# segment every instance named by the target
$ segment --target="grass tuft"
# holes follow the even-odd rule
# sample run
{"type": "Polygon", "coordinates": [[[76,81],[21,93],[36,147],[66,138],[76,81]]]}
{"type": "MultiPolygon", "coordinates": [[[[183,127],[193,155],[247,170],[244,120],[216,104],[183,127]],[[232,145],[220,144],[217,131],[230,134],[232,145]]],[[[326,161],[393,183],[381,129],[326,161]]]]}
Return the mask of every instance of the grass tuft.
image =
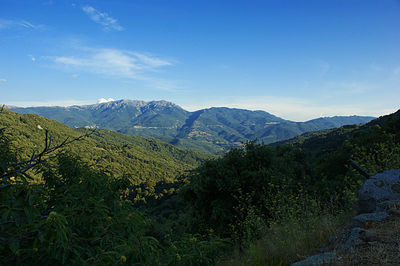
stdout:
{"type": "Polygon", "coordinates": [[[245,252],[241,254],[237,251],[233,256],[233,258],[220,263],[220,265],[287,265],[303,259],[318,252],[320,248],[327,244],[330,238],[340,232],[354,214],[353,210],[336,215],[326,214],[315,216],[310,215],[301,218],[285,220],[271,225],[265,232],[263,237],[257,241],[253,242],[245,252]]]}

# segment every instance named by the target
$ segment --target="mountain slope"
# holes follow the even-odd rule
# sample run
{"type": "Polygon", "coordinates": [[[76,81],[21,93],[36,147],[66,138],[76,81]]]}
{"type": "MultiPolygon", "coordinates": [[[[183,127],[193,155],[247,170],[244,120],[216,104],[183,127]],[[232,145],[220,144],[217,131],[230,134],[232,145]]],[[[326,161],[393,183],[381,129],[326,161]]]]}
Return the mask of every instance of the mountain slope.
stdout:
{"type": "MultiPolygon", "coordinates": [[[[158,181],[168,179],[173,179],[187,171],[192,169],[207,157],[198,153],[180,149],[174,146],[160,141],[156,139],[125,135],[120,133],[108,130],[96,130],[95,133],[81,141],[77,141],[66,147],[66,152],[78,155],[86,162],[92,164],[94,168],[101,169],[113,174],[116,178],[126,175],[134,183],[140,183],[147,180],[151,180],[158,181]]],[[[20,115],[4,109],[0,114],[0,128],[4,128],[6,135],[9,140],[11,150],[18,151],[21,157],[20,160],[28,159],[32,153],[40,151],[44,146],[44,129],[48,130],[54,144],[58,144],[67,138],[72,139],[87,133],[89,129],[72,129],[62,123],[33,114],[20,115]]]]}
{"type": "Polygon", "coordinates": [[[271,144],[274,145],[281,145],[288,144],[302,149],[318,167],[320,170],[325,168],[325,172],[329,174],[330,178],[343,175],[352,169],[348,164],[348,159],[352,159],[356,162],[371,175],[389,169],[400,168],[400,110],[395,113],[375,119],[364,125],[349,125],[334,129],[325,130],[306,133],[291,139],[271,144]]]}
{"type": "Polygon", "coordinates": [[[240,146],[242,142],[255,139],[268,143],[290,138],[301,134],[305,132],[338,127],[348,124],[357,124],[369,122],[373,118],[356,116],[342,117],[330,117],[320,118],[304,122],[294,122],[283,119],[263,111],[253,111],[220,107],[214,107],[193,112],[189,112],[172,103],[164,101],[153,101],[149,102],[128,100],[121,100],[105,103],[82,106],[58,107],[32,107],[26,108],[6,107],[15,112],[24,114],[33,113],[53,119],[72,127],[96,127],[108,129],[131,135],[154,137],[180,147],[195,149],[205,152],[222,152],[233,146],[240,146]]]}

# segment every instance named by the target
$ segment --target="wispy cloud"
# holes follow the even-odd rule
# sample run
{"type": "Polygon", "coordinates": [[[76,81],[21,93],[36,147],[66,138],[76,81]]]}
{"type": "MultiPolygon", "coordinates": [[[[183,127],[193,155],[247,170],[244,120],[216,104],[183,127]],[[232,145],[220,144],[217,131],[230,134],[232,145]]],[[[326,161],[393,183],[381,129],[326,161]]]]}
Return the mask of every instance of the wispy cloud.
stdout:
{"type": "Polygon", "coordinates": [[[180,89],[176,81],[154,77],[154,73],[159,72],[165,67],[174,65],[176,61],[168,59],[164,59],[148,53],[143,53],[134,51],[108,48],[94,48],[79,46],[75,46],[75,55],[68,55],[45,57],[53,62],[56,68],[60,68],[73,73],[72,77],[76,78],[81,72],[90,73],[105,76],[130,80],[135,80],[145,82],[148,87],[161,90],[172,91],[176,91],[180,89]]]}
{"type": "Polygon", "coordinates": [[[118,21],[114,18],[110,17],[107,13],[98,11],[98,10],[90,6],[85,6],[81,9],[90,17],[90,19],[99,24],[102,25],[104,30],[107,31],[113,30],[122,31],[124,28],[118,24],[118,21]]]}
{"type": "Polygon", "coordinates": [[[29,54],[28,56],[34,63],[36,60],[36,58],[32,55],[29,54]]]}
{"type": "Polygon", "coordinates": [[[171,65],[172,63],[163,59],[158,58],[153,56],[147,55],[140,53],[134,52],[130,52],[131,55],[137,57],[137,59],[143,63],[144,64],[153,67],[160,67],[168,65],[171,65]]]}
{"type": "Polygon", "coordinates": [[[42,29],[45,27],[42,25],[36,25],[28,21],[24,20],[10,20],[0,19],[0,29],[19,28],[31,29],[35,30],[42,29]]]}
{"type": "Polygon", "coordinates": [[[6,82],[8,80],[1,78],[0,77],[0,82],[6,82]]]}
{"type": "Polygon", "coordinates": [[[104,48],[96,49],[98,48],[84,48],[80,50],[85,53],[84,55],[78,56],[62,56],[50,57],[57,65],[66,67],[74,70],[75,71],[81,71],[104,75],[113,76],[131,79],[145,80],[146,78],[142,74],[146,72],[156,71],[158,68],[172,65],[172,62],[155,56],[137,52],[116,49],[104,48]]]}

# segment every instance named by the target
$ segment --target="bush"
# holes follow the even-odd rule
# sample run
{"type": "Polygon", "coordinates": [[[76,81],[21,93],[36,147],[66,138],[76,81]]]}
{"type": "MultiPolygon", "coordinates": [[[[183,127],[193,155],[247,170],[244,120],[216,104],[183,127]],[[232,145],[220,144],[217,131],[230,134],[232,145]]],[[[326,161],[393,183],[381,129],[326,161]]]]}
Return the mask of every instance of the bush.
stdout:
{"type": "Polygon", "coordinates": [[[295,198],[310,179],[308,167],[300,150],[285,148],[273,148],[250,142],[242,149],[233,149],[220,159],[207,160],[193,175],[190,183],[183,189],[183,195],[190,208],[193,225],[200,232],[211,228],[219,235],[232,237],[241,242],[257,235],[257,229],[263,224],[274,218],[281,207],[280,201],[295,198]]]}
{"type": "Polygon", "coordinates": [[[149,223],[142,214],[135,210],[131,202],[121,197],[122,193],[127,187],[127,183],[122,180],[116,180],[104,174],[95,172],[79,162],[79,159],[61,155],[58,159],[58,167],[44,166],[43,173],[44,183],[40,185],[33,185],[17,181],[2,189],[0,210],[1,216],[0,228],[2,240],[0,250],[4,262],[10,262],[18,264],[48,265],[63,264],[83,265],[88,264],[103,265],[108,264],[137,263],[153,265],[158,263],[160,250],[156,239],[146,235],[149,223]]]}

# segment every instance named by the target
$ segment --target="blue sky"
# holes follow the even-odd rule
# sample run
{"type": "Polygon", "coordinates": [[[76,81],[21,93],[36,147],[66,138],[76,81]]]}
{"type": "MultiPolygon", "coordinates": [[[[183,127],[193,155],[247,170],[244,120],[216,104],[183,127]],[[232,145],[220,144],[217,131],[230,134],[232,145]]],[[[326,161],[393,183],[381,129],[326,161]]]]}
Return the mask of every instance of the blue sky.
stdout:
{"type": "Polygon", "coordinates": [[[400,0],[266,0],[262,1],[244,0],[109,0],[105,1],[35,0],[0,0],[0,103],[22,106],[92,104],[103,98],[171,101],[190,111],[213,106],[224,106],[266,111],[287,119],[302,121],[322,116],[358,114],[380,116],[400,109],[400,0]]]}

